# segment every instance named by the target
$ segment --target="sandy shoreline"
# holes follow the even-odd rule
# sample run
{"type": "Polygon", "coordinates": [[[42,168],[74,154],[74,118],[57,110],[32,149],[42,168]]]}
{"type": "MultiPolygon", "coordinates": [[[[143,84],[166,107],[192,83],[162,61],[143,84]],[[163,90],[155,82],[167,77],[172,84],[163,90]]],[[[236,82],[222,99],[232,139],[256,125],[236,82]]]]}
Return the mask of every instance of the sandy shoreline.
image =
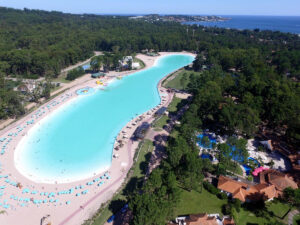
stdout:
{"type": "MultiPolygon", "coordinates": [[[[133,142],[122,136],[124,130],[129,138],[139,124],[145,121],[151,122],[152,115],[156,110],[156,108],[142,114],[142,120],[140,115],[128,123],[120,132],[114,145],[115,149],[118,144],[118,140],[122,139],[124,144],[118,151],[114,150],[113,154],[117,153],[118,157],[113,159],[107,175],[101,179],[100,178],[103,174],[96,174],[88,179],[81,180],[75,182],[67,181],[63,184],[47,184],[34,182],[25,177],[16,169],[14,161],[14,152],[17,145],[20,141],[25,133],[33,126],[26,123],[34,119],[34,123],[37,123],[59,107],[77,96],[74,91],[86,86],[95,87],[95,79],[87,79],[84,83],[78,84],[45,104],[19,121],[17,121],[0,132],[0,138],[10,133],[15,133],[22,129],[9,143],[9,147],[4,154],[0,156],[1,171],[0,186],[6,185],[5,189],[0,189],[0,196],[3,191],[3,195],[0,199],[0,203],[7,205],[7,201],[10,206],[6,214],[0,216],[0,224],[7,225],[17,224],[21,221],[26,225],[39,224],[42,217],[48,214],[51,215],[50,221],[54,224],[80,224],[87,219],[99,208],[100,204],[106,202],[120,186],[126,177],[127,172],[131,169],[134,152],[138,145],[138,142],[133,142]],[[23,200],[27,198],[37,200],[47,200],[47,202],[34,204],[31,199],[29,202],[23,200]],[[48,197],[51,192],[61,192],[62,194],[48,197]],[[22,185],[22,190],[12,184],[19,183],[22,185]],[[28,188],[31,193],[22,193],[24,188],[28,188]],[[106,182],[99,187],[98,184],[102,181],[106,182]],[[52,200],[60,199],[58,202],[48,202],[52,200]],[[46,106],[50,104],[54,104],[49,108],[46,106]],[[33,116],[39,111],[38,116],[33,116]],[[87,189],[89,193],[84,193],[87,189]],[[2,177],[5,175],[9,177],[2,177]],[[81,194],[77,196],[74,194],[81,194]],[[44,192],[47,192],[47,196],[44,192]]],[[[144,70],[153,66],[158,58],[171,54],[191,54],[189,53],[161,53],[161,57],[151,57],[144,55],[136,56],[146,64],[144,70]]],[[[160,106],[169,104],[170,95],[166,96],[166,92],[161,86],[161,80],[158,85],[158,89],[160,93],[161,99],[160,106]]],[[[109,73],[105,82],[111,81],[118,76],[126,76],[136,71],[127,71],[122,73],[112,72],[109,73]]]]}

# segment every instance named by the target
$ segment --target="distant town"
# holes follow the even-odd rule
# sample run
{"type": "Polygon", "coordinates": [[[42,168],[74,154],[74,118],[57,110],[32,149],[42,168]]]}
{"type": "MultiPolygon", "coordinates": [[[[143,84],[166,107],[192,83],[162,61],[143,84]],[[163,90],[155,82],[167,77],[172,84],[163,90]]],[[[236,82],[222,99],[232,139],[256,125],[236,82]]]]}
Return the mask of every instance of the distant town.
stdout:
{"type": "Polygon", "coordinates": [[[201,16],[181,15],[166,15],[150,14],[152,15],[148,15],[140,16],[130,17],[130,19],[142,20],[148,22],[155,22],[159,21],[168,22],[177,22],[181,23],[186,22],[218,22],[230,20],[230,18],[228,18],[217,16],[201,16]]]}

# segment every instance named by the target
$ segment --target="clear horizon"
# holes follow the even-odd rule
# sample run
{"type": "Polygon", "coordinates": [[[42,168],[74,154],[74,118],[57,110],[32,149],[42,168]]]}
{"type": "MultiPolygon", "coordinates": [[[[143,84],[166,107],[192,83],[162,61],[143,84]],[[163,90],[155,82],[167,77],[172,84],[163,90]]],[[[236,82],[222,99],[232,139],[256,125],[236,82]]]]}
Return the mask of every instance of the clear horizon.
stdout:
{"type": "Polygon", "coordinates": [[[19,0],[3,0],[0,6],[21,9],[26,8],[33,9],[37,9],[51,11],[59,11],[68,13],[81,14],[117,14],[121,15],[124,14],[170,14],[193,15],[212,15],[235,16],[300,16],[300,0],[288,0],[284,1],[278,0],[253,0],[250,2],[240,2],[240,0],[222,0],[222,3],[218,0],[205,1],[201,0],[186,0],[183,2],[179,0],[166,0],[162,2],[158,0],[143,2],[136,0],[120,1],[122,0],[112,0],[108,2],[102,0],[98,1],[94,0],[78,1],[64,0],[66,1],[53,0],[50,2],[43,2],[36,0],[27,0],[26,2],[19,0]]]}

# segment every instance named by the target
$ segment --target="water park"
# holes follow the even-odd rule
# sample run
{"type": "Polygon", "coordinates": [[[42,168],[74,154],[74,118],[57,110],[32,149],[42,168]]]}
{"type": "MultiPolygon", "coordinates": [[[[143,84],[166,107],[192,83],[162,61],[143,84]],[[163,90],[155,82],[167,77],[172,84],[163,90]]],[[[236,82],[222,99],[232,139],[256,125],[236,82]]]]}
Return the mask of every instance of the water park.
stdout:
{"type": "MultiPolygon", "coordinates": [[[[277,153],[265,151],[264,152],[258,151],[258,144],[256,140],[250,139],[247,144],[247,152],[249,153],[249,157],[245,160],[243,156],[235,152],[240,150],[233,146],[228,144],[230,151],[229,155],[233,161],[237,162],[243,171],[245,176],[251,175],[255,177],[261,172],[269,168],[268,163],[272,162],[274,163],[273,168],[282,171],[288,170],[290,165],[286,159],[277,153]]],[[[218,143],[227,143],[227,136],[223,137],[207,130],[197,135],[197,144],[200,150],[199,154],[202,159],[208,159],[214,163],[218,163],[218,150],[216,150],[218,143]]]]}

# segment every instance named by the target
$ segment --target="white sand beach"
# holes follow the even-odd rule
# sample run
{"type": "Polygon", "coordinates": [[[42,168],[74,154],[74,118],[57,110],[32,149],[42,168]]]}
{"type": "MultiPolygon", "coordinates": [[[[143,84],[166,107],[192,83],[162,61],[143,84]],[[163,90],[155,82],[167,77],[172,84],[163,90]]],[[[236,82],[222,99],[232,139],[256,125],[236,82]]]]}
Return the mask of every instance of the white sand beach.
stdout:
{"type": "MultiPolygon", "coordinates": [[[[54,225],[59,225],[70,224],[79,225],[92,216],[101,204],[109,200],[120,187],[133,163],[133,157],[139,142],[129,140],[137,127],[142,123],[146,121],[151,122],[153,119],[153,114],[157,108],[153,109],[138,116],[128,123],[120,132],[114,145],[114,153],[118,157],[113,157],[110,168],[106,171],[99,174],[99,171],[95,171],[90,178],[77,181],[71,180],[46,181],[36,180],[28,174],[25,177],[26,171],[19,172],[18,168],[18,155],[15,151],[21,140],[33,126],[52,112],[73,99],[77,97],[76,90],[85,87],[97,87],[96,80],[91,78],[90,73],[68,84],[68,89],[63,93],[43,105],[36,110],[10,125],[0,131],[0,138],[7,137],[3,142],[7,143],[5,151],[0,157],[0,210],[4,210],[7,212],[0,216],[0,225],[19,225],[17,224],[29,225],[39,224],[42,218],[49,215],[48,220],[54,225]],[[118,140],[122,140],[124,145],[116,151],[115,148],[119,145],[118,140]],[[126,132],[126,138],[124,138],[124,132],[126,132]]],[[[186,52],[178,53],[171,52],[169,53],[161,52],[159,56],[153,57],[140,54],[136,56],[145,63],[145,69],[152,67],[159,58],[166,55],[175,54],[185,54],[196,55],[186,52]]],[[[158,88],[161,96],[167,96],[161,99],[160,106],[167,106],[171,101],[173,97],[173,93],[167,93],[159,81],[158,88]]],[[[111,82],[119,76],[128,76],[136,71],[126,71],[124,72],[109,72],[102,82],[107,83],[111,82]]]]}

